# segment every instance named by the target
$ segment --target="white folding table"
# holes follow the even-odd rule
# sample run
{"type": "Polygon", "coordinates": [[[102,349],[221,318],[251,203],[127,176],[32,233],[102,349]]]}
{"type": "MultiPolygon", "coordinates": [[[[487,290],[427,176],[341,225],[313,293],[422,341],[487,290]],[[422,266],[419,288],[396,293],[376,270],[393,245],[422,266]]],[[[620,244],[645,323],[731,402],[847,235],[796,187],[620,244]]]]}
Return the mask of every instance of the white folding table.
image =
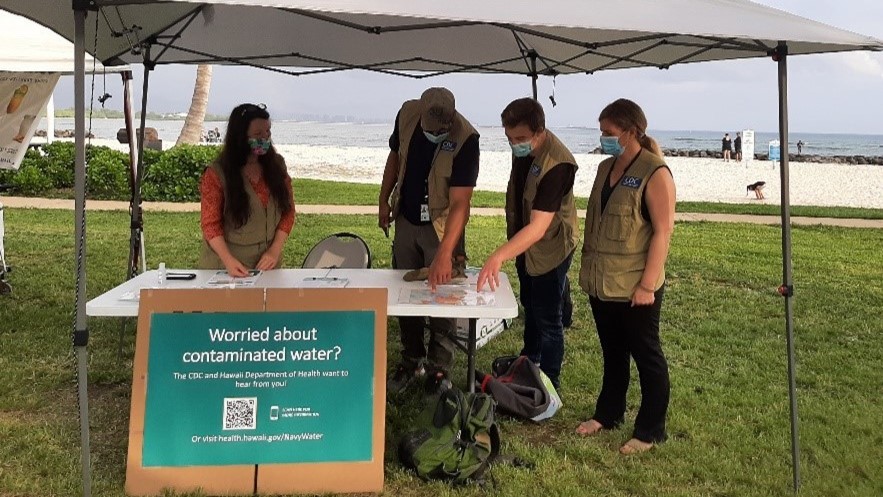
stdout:
{"type": "MultiPolygon", "coordinates": [[[[446,318],[465,318],[469,320],[468,338],[462,346],[467,355],[467,384],[470,392],[474,390],[474,380],[476,339],[476,323],[479,318],[509,319],[518,316],[518,306],[506,274],[500,273],[500,285],[494,292],[485,294],[493,296],[493,301],[484,305],[417,304],[399,299],[403,291],[427,289],[426,282],[404,282],[403,277],[406,270],[374,269],[280,269],[263,272],[255,281],[254,288],[315,288],[317,279],[326,281],[330,278],[346,279],[346,288],[386,288],[388,292],[387,316],[424,316],[446,318]]],[[[138,296],[142,289],[175,289],[204,288],[216,271],[210,270],[168,269],[168,273],[191,273],[197,276],[191,280],[168,280],[160,287],[158,280],[158,270],[147,271],[87,302],[86,311],[88,316],[138,317],[138,296]]],[[[474,281],[470,281],[470,288],[474,290],[474,281]]]]}

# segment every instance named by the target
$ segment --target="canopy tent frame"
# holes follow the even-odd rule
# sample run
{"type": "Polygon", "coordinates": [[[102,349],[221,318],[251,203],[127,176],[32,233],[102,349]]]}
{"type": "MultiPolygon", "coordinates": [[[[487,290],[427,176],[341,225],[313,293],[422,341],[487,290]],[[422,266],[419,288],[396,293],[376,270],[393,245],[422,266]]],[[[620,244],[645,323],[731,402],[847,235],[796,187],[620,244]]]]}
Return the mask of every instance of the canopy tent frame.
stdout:
{"type": "MultiPolygon", "coordinates": [[[[814,36],[820,25],[804,19],[814,29],[806,28],[806,37],[789,41],[786,36],[715,36],[692,32],[688,28],[649,30],[617,40],[585,41],[541,30],[534,25],[525,26],[487,20],[487,11],[470,17],[484,20],[451,20],[442,16],[424,15],[408,9],[435,8],[416,4],[401,4],[401,17],[426,19],[426,22],[384,27],[360,24],[328,14],[297,8],[281,9],[272,7],[260,0],[240,0],[223,3],[223,8],[246,7],[289,11],[316,19],[329,18],[334,24],[378,35],[415,30],[460,27],[488,27],[508,29],[521,45],[520,56],[487,61],[458,63],[435,57],[400,57],[366,63],[354,63],[323,56],[291,52],[273,55],[215,56],[198,48],[174,45],[187,27],[212,4],[196,4],[194,0],[183,0],[166,4],[182,10],[187,3],[186,12],[174,19],[166,19],[164,27],[142,37],[136,24],[126,27],[118,7],[156,3],[148,0],[72,0],[75,23],[73,37],[78,62],[74,88],[81,96],[84,85],[82,57],[85,36],[87,11],[100,11],[110,25],[105,8],[115,8],[121,27],[113,33],[126,38],[129,47],[105,58],[122,57],[127,53],[138,55],[149,45],[163,46],[162,52],[151,63],[192,63],[215,61],[258,67],[263,67],[261,61],[293,66],[295,61],[304,61],[305,67],[326,66],[301,72],[277,70],[297,76],[351,69],[361,69],[416,78],[422,78],[457,72],[524,74],[530,76],[535,95],[538,76],[583,72],[590,75],[597,71],[633,67],[656,67],[664,70],[674,64],[771,55],[778,63],[779,125],[780,142],[786,147],[781,160],[782,200],[783,283],[779,291],[785,299],[789,386],[791,415],[793,482],[795,493],[800,485],[794,350],[791,312],[794,293],[791,271],[791,246],[788,163],[787,60],[788,55],[853,50],[882,50],[883,42],[865,37],[836,37],[835,29],[814,36]],[[580,52],[556,57],[522,40],[525,35],[581,48],[580,52]],[[690,48],[686,53],[675,51],[670,59],[656,62],[641,56],[671,47],[690,48]],[[622,54],[600,50],[641,41],[651,44],[622,54]],[[603,62],[582,66],[578,59],[589,55],[602,58],[603,62]],[[526,72],[505,66],[522,60],[528,68],[526,72]],[[185,24],[173,35],[161,34],[179,23],[185,24]],[[161,60],[173,48],[180,55],[161,60]],[[418,76],[409,71],[422,71],[418,76]]],[[[85,319],[85,275],[82,260],[85,255],[85,205],[84,102],[79,97],[76,107],[76,189],[78,268],[74,345],[77,352],[80,406],[84,495],[91,497],[91,480],[88,444],[88,409],[85,384],[88,336],[85,319]]],[[[756,15],[758,10],[779,11],[736,0],[724,2],[707,1],[735,9],[744,8],[746,15],[756,15]]],[[[327,0],[328,12],[366,16],[390,16],[394,14],[347,10],[334,0],[327,0]]],[[[589,33],[593,30],[606,33],[623,29],[608,26],[579,28],[589,33]]],[[[792,29],[801,18],[791,17],[785,20],[792,29]]],[[[28,4],[20,3],[17,10],[33,12],[28,4]]],[[[4,0],[11,5],[25,0],[4,0]]],[[[133,205],[133,214],[140,211],[140,205],[133,205]]],[[[142,105],[146,107],[146,95],[142,95],[142,105]]]]}

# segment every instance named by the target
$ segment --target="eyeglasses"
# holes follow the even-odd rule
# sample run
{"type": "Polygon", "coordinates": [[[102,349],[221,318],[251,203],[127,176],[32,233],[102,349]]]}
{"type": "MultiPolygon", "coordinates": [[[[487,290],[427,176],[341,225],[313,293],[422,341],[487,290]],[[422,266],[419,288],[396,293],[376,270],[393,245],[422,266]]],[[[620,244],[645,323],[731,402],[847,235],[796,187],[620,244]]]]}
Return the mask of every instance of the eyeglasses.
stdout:
{"type": "Polygon", "coordinates": [[[258,110],[266,110],[266,105],[263,103],[255,104],[247,103],[249,104],[244,104],[242,109],[240,113],[241,116],[245,116],[247,113],[254,112],[258,110]]]}

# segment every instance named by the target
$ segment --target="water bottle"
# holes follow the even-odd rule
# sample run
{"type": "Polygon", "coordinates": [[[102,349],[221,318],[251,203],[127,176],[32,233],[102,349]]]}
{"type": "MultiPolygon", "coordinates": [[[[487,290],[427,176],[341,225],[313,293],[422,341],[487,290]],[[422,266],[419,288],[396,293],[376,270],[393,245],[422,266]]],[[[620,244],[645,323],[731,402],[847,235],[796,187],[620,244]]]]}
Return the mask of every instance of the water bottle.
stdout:
{"type": "Polygon", "coordinates": [[[159,287],[164,287],[166,283],[166,278],[167,274],[166,270],[166,266],[164,262],[161,262],[158,267],[157,283],[159,287]]]}

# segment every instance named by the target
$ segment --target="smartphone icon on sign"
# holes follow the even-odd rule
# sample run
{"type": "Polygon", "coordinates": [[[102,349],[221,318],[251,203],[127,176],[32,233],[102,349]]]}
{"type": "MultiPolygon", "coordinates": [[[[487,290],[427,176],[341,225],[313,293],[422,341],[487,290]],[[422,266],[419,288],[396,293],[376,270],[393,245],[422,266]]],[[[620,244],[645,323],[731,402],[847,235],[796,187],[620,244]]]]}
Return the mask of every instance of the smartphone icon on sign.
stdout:
{"type": "Polygon", "coordinates": [[[270,411],[270,420],[274,420],[272,421],[278,420],[279,411],[279,407],[277,406],[271,406],[270,411]]]}

